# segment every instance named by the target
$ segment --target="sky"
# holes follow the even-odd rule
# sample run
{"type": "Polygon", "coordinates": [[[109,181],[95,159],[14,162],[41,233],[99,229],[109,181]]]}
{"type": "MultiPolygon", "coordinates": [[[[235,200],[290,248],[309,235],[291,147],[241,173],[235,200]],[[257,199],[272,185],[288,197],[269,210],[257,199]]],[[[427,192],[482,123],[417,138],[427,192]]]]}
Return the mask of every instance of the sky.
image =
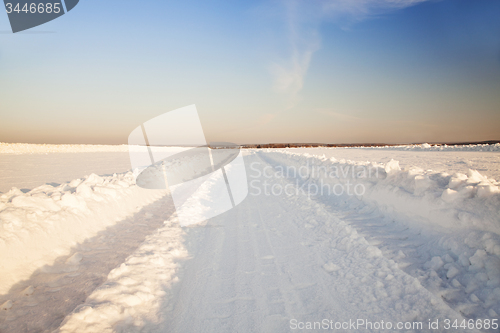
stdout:
{"type": "Polygon", "coordinates": [[[43,25],[15,34],[11,32],[7,14],[0,14],[0,142],[123,144],[137,126],[161,114],[192,104],[196,105],[207,142],[264,143],[401,143],[500,140],[500,0],[366,0],[152,1],[82,0],[71,12],[43,25]]]}

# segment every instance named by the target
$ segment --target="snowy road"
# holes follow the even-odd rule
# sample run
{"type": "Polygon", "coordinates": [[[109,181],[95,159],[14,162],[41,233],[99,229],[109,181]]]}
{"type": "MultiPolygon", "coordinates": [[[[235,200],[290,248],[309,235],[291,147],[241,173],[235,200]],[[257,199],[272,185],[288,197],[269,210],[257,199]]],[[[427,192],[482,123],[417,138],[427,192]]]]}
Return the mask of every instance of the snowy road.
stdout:
{"type": "MultiPolygon", "coordinates": [[[[288,188],[290,194],[268,195],[251,190],[246,200],[232,210],[211,219],[205,224],[181,228],[172,209],[171,198],[164,197],[75,248],[70,255],[58,259],[56,263],[15,286],[4,299],[11,299],[14,306],[0,315],[1,332],[45,331],[84,332],[288,332],[320,324],[335,331],[380,331],[381,326],[389,331],[424,332],[443,332],[445,320],[498,318],[500,299],[499,283],[494,277],[500,267],[496,250],[500,243],[498,233],[482,230],[460,229],[447,231],[421,216],[406,215],[381,205],[371,205],[356,198],[326,195],[314,196],[299,190],[312,179],[265,177],[265,172],[280,165],[284,157],[277,153],[258,153],[245,156],[249,181],[268,182],[269,188],[288,188]],[[441,323],[438,329],[430,330],[428,324],[437,320],[441,323]]],[[[294,162],[286,157],[290,166],[294,162]]]]}
{"type": "Polygon", "coordinates": [[[294,319],[298,322],[320,322],[324,319],[340,322],[361,319],[373,322],[379,321],[406,322],[421,321],[427,323],[428,319],[459,318],[459,315],[421,286],[418,281],[400,270],[394,262],[383,257],[376,248],[372,247],[342,220],[334,218],[328,208],[303,196],[268,198],[262,195],[249,197],[239,208],[210,221],[210,227],[190,230],[188,239],[194,239],[193,259],[187,263],[172,310],[165,313],[161,331],[184,332],[288,332],[295,324],[289,321],[294,319]],[[321,228],[310,228],[315,223],[325,226],[321,228]]]}

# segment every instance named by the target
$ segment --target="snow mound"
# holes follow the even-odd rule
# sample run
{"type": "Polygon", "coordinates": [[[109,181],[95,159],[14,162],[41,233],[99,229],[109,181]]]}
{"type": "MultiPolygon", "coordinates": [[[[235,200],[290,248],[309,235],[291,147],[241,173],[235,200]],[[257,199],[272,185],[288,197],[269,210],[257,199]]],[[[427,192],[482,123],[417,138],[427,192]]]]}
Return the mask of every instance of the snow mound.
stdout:
{"type": "MultiPolygon", "coordinates": [[[[481,144],[459,145],[449,145],[445,144],[441,145],[433,145],[426,143],[422,144],[403,145],[387,146],[380,146],[364,147],[360,146],[356,147],[343,147],[340,149],[357,149],[376,150],[411,151],[470,151],[489,152],[487,151],[496,152],[500,152],[500,143],[492,144],[481,144]]],[[[338,147],[333,149],[339,149],[338,147]]]]}
{"type": "Polygon", "coordinates": [[[162,298],[172,298],[172,286],[178,282],[179,261],[188,257],[188,253],[181,242],[184,232],[177,222],[177,218],[173,215],[158,232],[148,237],[141,246],[120,265],[109,273],[106,283],[95,290],[87,299],[85,303],[79,306],[70,314],[66,318],[57,332],[109,332],[152,331],[151,326],[159,322],[159,312],[162,298]]]}
{"type": "MultiPolygon", "coordinates": [[[[400,263],[402,269],[408,268],[407,272],[417,277],[426,288],[434,293],[439,293],[446,302],[458,310],[468,318],[485,317],[500,310],[500,198],[499,183],[482,175],[477,170],[471,170],[466,174],[437,172],[413,167],[401,170],[397,161],[392,160],[387,163],[356,162],[283,151],[269,150],[258,153],[261,158],[270,165],[267,175],[283,178],[294,170],[298,170],[297,175],[285,180],[298,186],[310,199],[325,202],[353,217],[352,223],[363,233],[371,235],[374,246],[367,248],[367,256],[380,257],[378,245],[383,243],[382,254],[400,263]],[[336,188],[345,189],[334,194],[336,188]],[[371,234],[376,229],[381,230],[371,234]]],[[[326,265],[324,269],[328,272],[330,267],[326,265]]]]}
{"type": "Polygon", "coordinates": [[[291,167],[297,170],[306,167],[311,171],[306,177],[308,182],[315,185],[318,190],[325,184],[329,184],[331,189],[335,189],[336,184],[343,185],[344,190],[349,183],[351,188],[360,190],[350,196],[343,192],[349,199],[353,197],[367,204],[380,207],[395,214],[400,214],[414,218],[421,218],[436,227],[449,228],[468,228],[500,234],[500,184],[496,180],[487,178],[475,170],[469,170],[467,175],[459,173],[450,174],[412,167],[401,171],[398,161],[392,160],[386,164],[369,162],[356,162],[296,153],[289,150],[267,150],[264,155],[283,166],[291,167]]]}
{"type": "MultiPolygon", "coordinates": [[[[28,278],[35,270],[45,265],[50,265],[58,257],[69,254],[72,247],[86,239],[94,236],[100,231],[138,211],[144,206],[166,195],[165,190],[146,190],[135,185],[135,179],[132,172],[103,177],[93,174],[83,179],[77,179],[55,187],[47,184],[38,187],[26,193],[14,188],[0,196],[0,263],[0,293],[5,293],[18,281],[28,278]]],[[[69,259],[68,265],[78,265],[83,256],[78,253],[69,259]]]]}

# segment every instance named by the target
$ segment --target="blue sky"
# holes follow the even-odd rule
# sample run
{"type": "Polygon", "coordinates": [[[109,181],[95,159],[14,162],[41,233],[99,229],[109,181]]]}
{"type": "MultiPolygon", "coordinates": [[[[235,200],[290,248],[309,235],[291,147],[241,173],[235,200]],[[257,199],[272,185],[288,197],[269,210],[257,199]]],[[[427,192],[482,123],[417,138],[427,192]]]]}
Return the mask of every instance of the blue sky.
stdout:
{"type": "Polygon", "coordinates": [[[22,33],[12,34],[6,14],[0,16],[0,142],[65,143],[126,143],[128,134],[141,123],[165,112],[196,103],[208,141],[228,141],[241,143],[288,142],[348,143],[353,142],[412,142],[463,141],[500,139],[500,1],[482,0],[445,0],[441,1],[387,0],[243,1],[232,2],[214,1],[144,1],[138,2],[85,0],[67,14],[53,21],[22,33]]]}

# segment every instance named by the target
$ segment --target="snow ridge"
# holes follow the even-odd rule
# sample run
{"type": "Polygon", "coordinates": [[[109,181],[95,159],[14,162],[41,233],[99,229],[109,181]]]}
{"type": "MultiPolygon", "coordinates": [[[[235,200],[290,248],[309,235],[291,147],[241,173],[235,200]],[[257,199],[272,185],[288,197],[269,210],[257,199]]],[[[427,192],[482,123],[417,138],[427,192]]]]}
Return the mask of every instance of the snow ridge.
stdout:
{"type": "Polygon", "coordinates": [[[353,149],[376,150],[415,151],[461,151],[496,152],[500,152],[500,143],[492,144],[480,144],[458,145],[449,145],[445,144],[441,145],[433,145],[426,143],[421,144],[403,145],[387,146],[373,146],[367,147],[359,146],[353,147],[331,148],[334,149],[353,149]]]}
{"type": "Polygon", "coordinates": [[[397,161],[393,160],[386,164],[353,162],[293,153],[285,150],[284,152],[264,152],[259,154],[276,170],[281,166],[335,167],[340,168],[359,166],[370,167],[376,171],[371,177],[359,178],[350,173],[341,178],[329,178],[299,177],[299,186],[320,185],[321,181],[333,184],[346,184],[348,180],[355,184],[362,184],[366,190],[362,195],[309,195],[312,199],[328,204],[372,244],[381,249],[385,256],[397,262],[406,272],[415,277],[429,290],[440,295],[453,308],[468,318],[495,318],[500,312],[500,196],[497,182],[486,178],[472,169],[467,175],[459,174],[451,175],[413,168],[401,170],[397,161]]]}
{"type": "MultiPolygon", "coordinates": [[[[307,154],[297,154],[292,151],[285,150],[277,152],[268,151],[265,154],[283,165],[295,166],[296,169],[306,165],[313,169],[322,170],[351,170],[343,174],[338,172],[334,174],[342,177],[312,177],[308,181],[319,184],[320,181],[344,184],[349,181],[353,184],[361,184],[366,192],[358,198],[368,204],[383,207],[394,212],[424,218],[430,224],[444,228],[454,228],[461,227],[493,232],[500,236],[500,194],[499,183],[482,175],[477,171],[469,170],[468,175],[457,173],[452,175],[445,173],[438,173],[431,170],[425,171],[416,167],[412,167],[407,170],[401,170],[397,161],[392,160],[386,164],[340,160],[307,154]],[[361,176],[352,170],[370,170],[361,176]]],[[[322,176],[326,173],[316,172],[322,176]]]]}
{"type": "Polygon", "coordinates": [[[103,177],[93,174],[83,179],[77,179],[55,187],[48,184],[40,186],[26,193],[14,188],[0,196],[0,265],[2,273],[0,277],[0,293],[6,293],[15,282],[28,278],[37,269],[50,264],[58,257],[70,253],[70,249],[78,243],[96,234],[107,227],[140,210],[140,208],[166,195],[166,190],[146,190],[136,186],[132,172],[103,177]]]}

